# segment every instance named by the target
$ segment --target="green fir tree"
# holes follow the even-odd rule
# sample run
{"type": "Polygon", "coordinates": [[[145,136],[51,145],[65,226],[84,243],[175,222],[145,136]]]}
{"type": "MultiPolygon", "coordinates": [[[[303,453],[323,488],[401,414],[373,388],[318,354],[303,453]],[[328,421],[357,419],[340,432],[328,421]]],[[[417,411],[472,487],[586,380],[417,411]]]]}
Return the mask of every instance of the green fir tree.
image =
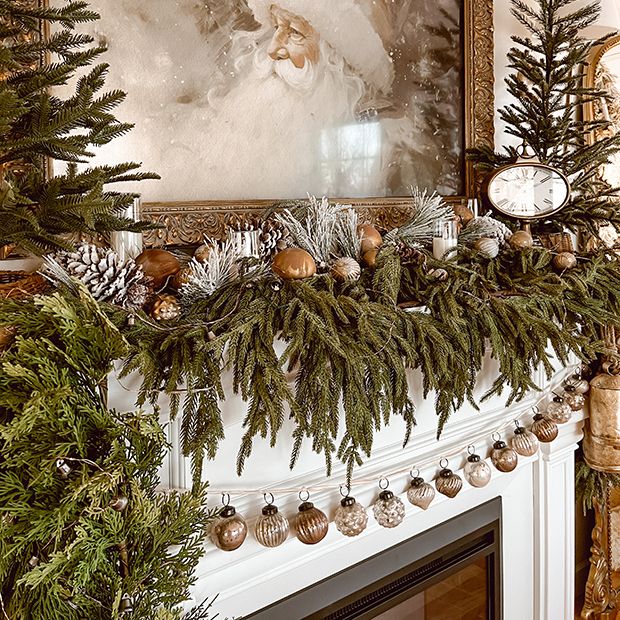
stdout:
{"type": "Polygon", "coordinates": [[[142,230],[144,226],[122,216],[136,195],[106,190],[107,183],[159,178],[152,173],[138,172],[139,163],[126,163],[110,166],[81,167],[93,156],[93,149],[106,144],[130,130],[132,125],[118,121],[112,112],[126,96],[122,91],[102,92],[108,67],[105,63],[94,64],[106,48],[92,45],[93,38],[73,31],[77,24],[98,19],[98,15],[90,10],[87,2],[69,1],[58,8],[38,7],[38,3],[19,0],[0,0],[0,248],[6,251],[15,246],[40,254],[53,249],[68,248],[68,235],[78,233],[95,234],[115,230],[142,230]],[[50,178],[45,169],[50,161],[68,162],[66,173],[50,178]],[[78,74],[74,94],[64,99],[53,93],[54,88],[73,83],[78,74]]]}

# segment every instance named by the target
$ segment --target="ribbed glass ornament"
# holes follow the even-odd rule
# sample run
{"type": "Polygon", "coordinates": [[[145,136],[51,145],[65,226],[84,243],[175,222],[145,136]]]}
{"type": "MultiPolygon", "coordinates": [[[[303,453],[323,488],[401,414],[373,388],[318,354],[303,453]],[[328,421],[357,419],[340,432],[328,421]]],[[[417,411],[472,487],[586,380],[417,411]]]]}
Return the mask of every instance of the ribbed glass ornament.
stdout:
{"type": "Polygon", "coordinates": [[[470,485],[477,488],[481,488],[487,485],[491,478],[492,473],[489,465],[476,454],[471,454],[468,458],[464,468],[464,477],[470,485]]]}
{"type": "Polygon", "coordinates": [[[295,525],[297,532],[297,537],[302,543],[310,545],[320,542],[326,535],[328,531],[329,522],[325,514],[314,506],[312,502],[306,501],[299,506],[299,511],[297,515],[295,525]]]}
{"type": "Polygon", "coordinates": [[[425,482],[423,478],[417,476],[412,479],[410,487],[407,492],[407,496],[408,500],[412,505],[417,506],[424,510],[428,508],[435,496],[435,489],[427,482],[425,482]]]}
{"type": "Polygon", "coordinates": [[[451,470],[443,467],[435,481],[435,485],[438,492],[450,498],[454,498],[459,493],[463,486],[463,482],[461,478],[451,470]]]}
{"type": "Polygon", "coordinates": [[[397,526],[403,521],[405,514],[405,507],[402,501],[391,492],[387,490],[383,490],[373,506],[373,513],[375,518],[380,525],[386,528],[392,528],[397,526]]]}
{"type": "Polygon", "coordinates": [[[557,437],[559,430],[557,424],[542,414],[539,413],[533,416],[533,422],[530,428],[531,432],[536,435],[536,436],[540,442],[547,443],[552,442],[557,437]]]}
{"type": "Polygon", "coordinates": [[[247,524],[241,515],[236,513],[234,507],[227,505],[221,510],[219,519],[214,524],[211,531],[211,537],[215,545],[219,548],[225,551],[234,551],[242,545],[247,535],[247,524]]]}
{"type": "Polygon", "coordinates": [[[368,521],[368,516],[365,508],[352,497],[346,496],[341,501],[341,505],[336,512],[334,521],[337,529],[344,535],[350,537],[356,536],[366,529],[368,521]]]}
{"type": "Polygon", "coordinates": [[[536,435],[524,428],[519,426],[515,429],[514,434],[511,440],[511,446],[519,455],[527,457],[532,456],[539,450],[539,442],[536,435]]]}
{"type": "Polygon", "coordinates": [[[278,512],[278,508],[274,504],[269,504],[263,507],[262,514],[257,521],[254,529],[255,537],[260,544],[266,547],[276,547],[282,544],[287,538],[290,530],[289,523],[286,517],[278,512]]]}
{"type": "Polygon", "coordinates": [[[569,405],[560,397],[556,396],[547,406],[547,417],[553,421],[560,424],[568,422],[572,416],[572,411],[569,405]]]}
{"type": "Polygon", "coordinates": [[[491,460],[494,466],[501,472],[510,472],[514,470],[518,463],[518,454],[504,442],[499,440],[493,444],[493,448],[491,452],[491,460]]]}

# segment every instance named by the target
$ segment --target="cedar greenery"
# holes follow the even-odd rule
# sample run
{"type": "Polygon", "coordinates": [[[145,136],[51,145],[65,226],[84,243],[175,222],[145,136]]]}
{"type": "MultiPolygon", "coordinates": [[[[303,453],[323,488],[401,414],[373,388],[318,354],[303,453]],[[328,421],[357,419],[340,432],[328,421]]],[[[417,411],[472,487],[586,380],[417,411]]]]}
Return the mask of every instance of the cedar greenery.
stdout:
{"type": "Polygon", "coordinates": [[[50,92],[51,88],[66,85],[83,69],[91,66],[106,49],[100,46],[92,46],[93,38],[73,32],[77,24],[98,19],[99,15],[88,9],[88,2],[72,1],[58,8],[42,7],[16,0],[0,0],[0,247],[17,245],[23,249],[39,254],[59,248],[70,249],[67,234],[78,233],[96,234],[114,230],[142,230],[146,227],[122,216],[135,194],[104,190],[108,183],[160,178],[152,173],[138,172],[139,164],[127,163],[78,169],[77,164],[87,162],[93,154],[92,148],[106,144],[130,130],[133,125],[117,121],[112,112],[125,98],[125,93],[117,90],[102,93],[108,68],[105,63],[96,64],[77,80],[74,95],[63,99],[50,92]],[[66,173],[50,178],[44,174],[45,158],[69,163],[66,173]],[[51,63],[40,62],[51,54],[51,63]],[[45,34],[48,26],[52,26],[52,34],[45,34]]]}
{"type": "MultiPolygon", "coordinates": [[[[1,301],[0,326],[19,325],[19,333],[12,347],[0,356],[0,607],[4,618],[42,620],[118,619],[121,596],[129,594],[135,611],[122,617],[171,620],[183,618],[179,605],[188,598],[194,568],[204,551],[202,539],[211,514],[206,508],[206,490],[202,485],[192,493],[157,493],[158,471],[167,449],[164,432],[155,413],[111,411],[106,407],[103,386],[114,360],[124,355],[128,344],[83,287],[77,296],[55,294],[26,301],[1,301]],[[125,510],[117,513],[109,504],[115,495],[124,495],[130,500],[125,510]],[[73,470],[64,478],[57,469],[57,459],[63,459],[73,470]]],[[[207,617],[205,608],[188,617],[207,617]]]]}

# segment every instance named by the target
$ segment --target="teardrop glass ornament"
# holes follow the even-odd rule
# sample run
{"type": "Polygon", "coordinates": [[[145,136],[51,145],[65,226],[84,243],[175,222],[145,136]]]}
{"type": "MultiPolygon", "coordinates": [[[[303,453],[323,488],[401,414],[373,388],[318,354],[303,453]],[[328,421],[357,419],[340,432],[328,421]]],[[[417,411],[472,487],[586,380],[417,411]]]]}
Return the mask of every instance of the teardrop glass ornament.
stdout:
{"type": "Polygon", "coordinates": [[[477,488],[481,488],[485,486],[489,483],[492,474],[489,465],[476,454],[471,454],[468,458],[464,468],[464,477],[470,485],[477,488]]]}
{"type": "Polygon", "coordinates": [[[365,508],[352,497],[348,495],[341,500],[341,505],[336,512],[334,521],[337,529],[344,535],[350,537],[356,536],[366,529],[368,521],[368,516],[365,508]]]}
{"type": "Polygon", "coordinates": [[[320,542],[327,534],[329,525],[329,521],[324,513],[314,506],[312,502],[306,501],[299,506],[299,511],[297,515],[295,525],[297,532],[297,537],[302,543],[310,545],[320,542]]]}
{"type": "Polygon", "coordinates": [[[435,489],[427,482],[425,482],[423,478],[417,476],[412,479],[410,487],[407,492],[407,496],[408,500],[412,505],[417,506],[424,510],[428,508],[435,496],[435,489]]]}
{"type": "Polygon", "coordinates": [[[263,546],[271,548],[279,546],[287,539],[290,529],[289,523],[286,517],[279,512],[277,507],[270,503],[262,508],[262,513],[256,522],[254,529],[255,536],[258,542],[263,546]]]}
{"type": "Polygon", "coordinates": [[[436,479],[435,484],[437,491],[450,498],[454,498],[460,491],[463,485],[462,478],[447,468],[443,468],[436,479]]]}
{"type": "Polygon", "coordinates": [[[510,472],[514,470],[518,463],[518,454],[504,442],[499,440],[493,444],[493,448],[491,452],[491,460],[496,469],[502,472],[510,472]]]}
{"type": "Polygon", "coordinates": [[[519,426],[514,430],[514,435],[511,440],[511,446],[519,455],[527,457],[532,456],[539,450],[539,441],[535,434],[534,434],[523,427],[519,426]]]}
{"type": "Polygon", "coordinates": [[[379,495],[379,497],[373,506],[373,513],[375,518],[380,525],[386,528],[392,528],[397,526],[403,521],[405,514],[405,507],[402,501],[390,491],[384,490],[379,495]]]}
{"type": "Polygon", "coordinates": [[[550,443],[557,437],[559,430],[557,424],[552,420],[546,417],[545,415],[539,413],[533,416],[533,422],[530,428],[531,432],[538,438],[539,442],[546,443],[550,443]]]}

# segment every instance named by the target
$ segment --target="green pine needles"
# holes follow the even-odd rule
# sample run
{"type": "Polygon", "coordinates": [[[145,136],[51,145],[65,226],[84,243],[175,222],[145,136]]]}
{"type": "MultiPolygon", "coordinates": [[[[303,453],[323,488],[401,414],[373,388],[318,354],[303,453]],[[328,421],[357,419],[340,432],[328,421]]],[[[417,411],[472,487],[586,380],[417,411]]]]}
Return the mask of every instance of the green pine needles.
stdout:
{"type": "MultiPolygon", "coordinates": [[[[180,606],[188,597],[194,568],[204,551],[202,539],[211,514],[205,507],[205,487],[197,487],[194,493],[158,493],[158,470],[167,448],[164,433],[155,414],[107,410],[103,387],[113,361],[126,353],[127,343],[89,295],[82,291],[79,296],[55,294],[25,302],[3,301],[0,305],[0,325],[19,325],[19,333],[12,347],[0,356],[0,616],[17,620],[89,620],[117,618],[149,618],[170,620],[184,618],[180,606]],[[127,498],[126,509],[117,511],[111,504],[127,498]],[[128,596],[134,613],[120,614],[128,596]]],[[[191,618],[206,617],[197,611],[191,618]]]]}
{"type": "Polygon", "coordinates": [[[96,63],[77,80],[74,94],[64,100],[51,93],[51,89],[71,83],[73,78],[96,61],[106,48],[92,46],[92,37],[74,33],[75,24],[98,19],[98,14],[88,9],[88,2],[72,1],[59,8],[38,8],[35,3],[27,3],[16,0],[0,0],[0,247],[17,245],[23,249],[39,254],[55,249],[71,247],[66,236],[73,233],[97,234],[113,230],[142,230],[146,227],[122,216],[135,195],[104,189],[108,183],[160,178],[152,173],[138,172],[139,164],[125,163],[112,166],[78,167],[77,163],[87,163],[93,154],[93,148],[104,145],[129,131],[133,125],[117,121],[112,111],[126,96],[120,91],[103,92],[108,65],[96,63]],[[50,178],[45,173],[46,159],[70,162],[66,173],[50,178]]]}

